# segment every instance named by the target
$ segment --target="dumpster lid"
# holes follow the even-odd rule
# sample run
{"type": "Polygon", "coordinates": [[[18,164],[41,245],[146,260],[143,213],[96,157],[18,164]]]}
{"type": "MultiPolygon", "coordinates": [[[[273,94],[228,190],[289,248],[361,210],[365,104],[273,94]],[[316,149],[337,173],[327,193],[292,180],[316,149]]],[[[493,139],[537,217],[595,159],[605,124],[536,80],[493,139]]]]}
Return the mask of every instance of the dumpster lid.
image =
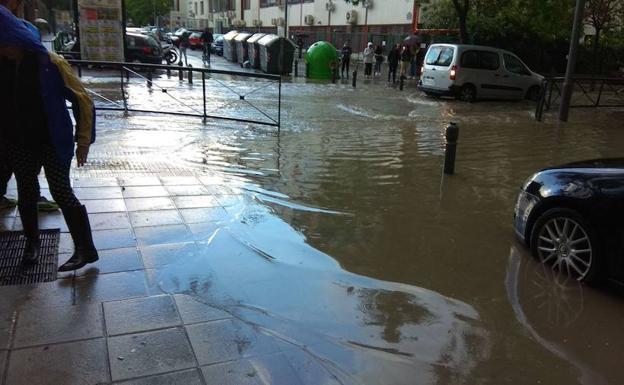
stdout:
{"type": "Polygon", "coordinates": [[[224,35],[223,36],[224,40],[231,40],[235,38],[238,33],[239,32],[234,30],[229,32],[224,35]]]}
{"type": "Polygon", "coordinates": [[[261,33],[257,33],[253,35],[248,39],[247,40],[248,43],[256,43],[267,34],[261,33]]]}
{"type": "Polygon", "coordinates": [[[238,33],[234,39],[236,41],[245,41],[250,37],[253,35],[250,33],[244,32],[240,32],[242,33],[238,33]]]}
{"type": "Polygon", "coordinates": [[[259,45],[269,46],[273,44],[281,39],[286,41],[290,43],[293,47],[297,47],[296,46],[291,40],[283,38],[277,35],[272,34],[268,34],[260,39],[258,42],[259,45]]]}

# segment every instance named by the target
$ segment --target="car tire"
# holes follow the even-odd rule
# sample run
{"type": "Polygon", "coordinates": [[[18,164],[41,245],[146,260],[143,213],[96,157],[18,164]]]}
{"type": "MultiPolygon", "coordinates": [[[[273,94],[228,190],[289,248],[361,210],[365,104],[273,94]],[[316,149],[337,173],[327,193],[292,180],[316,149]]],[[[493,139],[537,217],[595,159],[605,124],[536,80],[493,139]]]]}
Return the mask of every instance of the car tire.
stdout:
{"type": "Polygon", "coordinates": [[[588,221],[576,211],[568,208],[554,208],[546,211],[539,217],[532,228],[530,240],[531,253],[542,263],[550,265],[553,269],[566,274],[580,281],[588,283],[595,283],[599,280],[602,261],[602,257],[598,240],[588,221]]]}
{"type": "Polygon", "coordinates": [[[458,99],[465,102],[470,103],[474,102],[476,100],[477,94],[476,88],[472,85],[471,84],[467,84],[463,86],[462,86],[459,91],[458,99]]]}
{"type": "Polygon", "coordinates": [[[541,87],[537,86],[533,86],[528,89],[526,94],[525,97],[526,99],[532,101],[537,102],[540,96],[541,87]]]}

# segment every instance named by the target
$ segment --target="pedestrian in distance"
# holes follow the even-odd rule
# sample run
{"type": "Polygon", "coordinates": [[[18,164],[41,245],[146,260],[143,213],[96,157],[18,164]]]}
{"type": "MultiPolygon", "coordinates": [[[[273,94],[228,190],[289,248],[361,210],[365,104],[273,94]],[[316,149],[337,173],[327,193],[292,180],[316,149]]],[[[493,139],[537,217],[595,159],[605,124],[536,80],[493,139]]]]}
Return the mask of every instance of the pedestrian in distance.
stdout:
{"type": "Polygon", "coordinates": [[[184,56],[184,65],[188,67],[187,49],[188,51],[189,45],[189,38],[191,34],[189,31],[185,31],[187,32],[182,33],[180,37],[179,47],[180,51],[180,64],[183,63],[182,57],[183,58],[184,56]]]}
{"type": "Polygon", "coordinates": [[[390,51],[388,55],[388,64],[389,68],[388,77],[388,83],[391,79],[394,84],[396,81],[396,75],[401,55],[400,49],[400,45],[396,44],[390,51]]]}
{"type": "Polygon", "coordinates": [[[384,60],[383,49],[381,45],[377,45],[374,52],[375,65],[374,70],[374,75],[376,76],[380,76],[381,72],[382,64],[384,60]]]}
{"type": "Polygon", "coordinates": [[[369,42],[366,48],[364,49],[363,54],[363,61],[365,65],[365,77],[366,77],[370,78],[372,74],[372,70],[374,58],[374,52],[373,43],[369,42]]]}
{"type": "Polygon", "coordinates": [[[20,19],[14,16],[4,5],[13,0],[0,0],[0,109],[3,121],[0,127],[0,162],[8,164],[15,173],[18,191],[18,208],[26,240],[22,263],[26,265],[37,264],[42,246],[39,237],[37,202],[39,194],[36,176],[43,165],[52,196],[60,206],[74,243],[74,255],[60,267],[59,271],[75,270],[98,260],[98,254],[93,242],[90,224],[86,209],[75,196],[71,188],[69,174],[75,149],[78,167],[83,166],[87,160],[89,149],[95,138],[95,115],[93,103],[69,64],[61,57],[48,51],[20,19]],[[66,104],[67,100],[72,103],[76,126],[75,132],[66,104]]]}
{"type": "Polygon", "coordinates": [[[203,61],[208,65],[210,65],[211,46],[214,41],[213,34],[211,33],[209,28],[205,28],[201,35],[201,38],[203,46],[203,61]]]}
{"type": "Polygon", "coordinates": [[[411,53],[409,47],[405,45],[404,44],[401,51],[400,64],[400,77],[405,79],[406,77],[407,72],[411,63],[412,58],[411,57],[411,53]]]}
{"type": "Polygon", "coordinates": [[[414,79],[417,73],[417,56],[420,50],[420,49],[418,45],[411,45],[410,48],[410,53],[411,55],[409,77],[410,79],[414,79]]]}
{"type": "Polygon", "coordinates": [[[350,69],[350,61],[352,53],[352,49],[348,41],[346,41],[343,45],[343,46],[341,50],[341,63],[342,61],[341,70],[341,77],[344,78],[345,76],[345,72],[346,70],[347,78],[349,77],[350,69]]]}
{"type": "MultiPolygon", "coordinates": [[[[13,173],[12,169],[5,163],[0,165],[0,209],[7,209],[17,207],[17,200],[6,197],[8,188],[8,184],[13,173]]],[[[59,206],[54,202],[40,195],[38,200],[37,205],[39,211],[49,212],[58,210],[59,206]]],[[[0,3],[2,4],[17,17],[21,7],[22,0],[6,0],[0,3]]],[[[32,24],[22,19],[21,20],[30,32],[32,32],[36,39],[41,40],[40,31],[32,24]]],[[[39,192],[40,190],[38,180],[36,187],[39,192]]]]}

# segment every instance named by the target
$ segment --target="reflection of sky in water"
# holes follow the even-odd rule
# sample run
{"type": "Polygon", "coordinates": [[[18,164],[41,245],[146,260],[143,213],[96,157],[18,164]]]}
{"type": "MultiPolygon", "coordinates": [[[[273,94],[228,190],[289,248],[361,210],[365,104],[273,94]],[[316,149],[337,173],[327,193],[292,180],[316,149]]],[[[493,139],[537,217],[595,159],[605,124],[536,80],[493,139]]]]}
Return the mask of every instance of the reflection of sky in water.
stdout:
{"type": "Polygon", "coordinates": [[[422,384],[435,383],[440,377],[463,378],[488,354],[488,338],[480,323],[478,314],[472,307],[428,290],[408,285],[380,281],[352,274],[340,269],[335,260],[308,245],[304,237],[275,215],[270,208],[241,194],[238,202],[229,202],[227,209],[231,217],[200,245],[201,252],[180,264],[166,266],[155,274],[161,289],[168,292],[186,292],[263,328],[264,332],[325,362],[326,371],[342,373],[348,384],[413,384],[415,378],[422,384]]]}

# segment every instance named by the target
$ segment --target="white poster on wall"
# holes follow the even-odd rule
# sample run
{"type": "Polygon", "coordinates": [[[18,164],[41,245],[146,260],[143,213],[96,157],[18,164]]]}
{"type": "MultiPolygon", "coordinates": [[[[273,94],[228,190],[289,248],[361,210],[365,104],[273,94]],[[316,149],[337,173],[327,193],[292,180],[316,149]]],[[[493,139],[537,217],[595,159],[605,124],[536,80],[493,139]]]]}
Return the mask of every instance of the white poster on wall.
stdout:
{"type": "Polygon", "coordinates": [[[122,7],[121,0],[77,0],[79,16],[79,27],[81,50],[81,56],[83,60],[106,61],[114,61],[121,62],[125,62],[123,44],[122,7]]]}

